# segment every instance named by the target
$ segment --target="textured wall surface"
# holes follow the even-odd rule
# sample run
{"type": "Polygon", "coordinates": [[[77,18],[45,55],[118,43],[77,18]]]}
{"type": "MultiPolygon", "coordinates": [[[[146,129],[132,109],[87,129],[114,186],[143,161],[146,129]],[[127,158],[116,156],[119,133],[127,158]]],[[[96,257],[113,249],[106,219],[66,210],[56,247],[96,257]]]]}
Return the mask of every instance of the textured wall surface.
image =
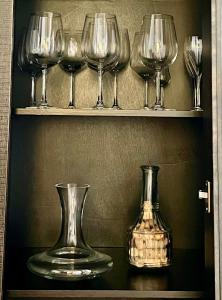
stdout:
{"type": "Polygon", "coordinates": [[[5,226],[5,209],[6,205],[7,183],[8,152],[9,127],[10,103],[11,81],[11,63],[12,41],[12,28],[13,6],[13,0],[0,0],[0,29],[1,27],[0,36],[0,292],[1,292],[3,263],[4,255],[4,248],[5,226]]]}
{"type": "Polygon", "coordinates": [[[11,167],[11,183],[9,221],[9,238],[12,244],[38,246],[51,245],[59,234],[60,214],[58,196],[54,187],[54,183],[72,181],[82,183],[89,183],[91,187],[87,201],[84,219],[85,230],[89,241],[94,245],[101,246],[125,246],[128,227],[133,223],[138,212],[142,179],[140,168],[142,164],[152,163],[160,165],[159,183],[161,207],[164,216],[172,228],[174,237],[174,247],[193,248],[200,246],[201,233],[203,229],[201,219],[201,204],[197,197],[197,191],[201,184],[202,179],[201,168],[201,147],[199,134],[201,127],[197,120],[180,120],[136,118],[89,118],[81,117],[77,118],[55,117],[15,117],[13,124],[11,167]]]}

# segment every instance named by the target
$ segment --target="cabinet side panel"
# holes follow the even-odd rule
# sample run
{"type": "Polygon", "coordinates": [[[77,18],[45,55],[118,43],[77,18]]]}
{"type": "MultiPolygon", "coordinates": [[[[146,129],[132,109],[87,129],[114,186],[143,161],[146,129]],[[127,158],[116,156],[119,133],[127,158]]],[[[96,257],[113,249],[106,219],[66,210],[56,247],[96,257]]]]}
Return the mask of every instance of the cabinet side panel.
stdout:
{"type": "Polygon", "coordinates": [[[5,221],[6,193],[7,195],[7,176],[8,154],[9,129],[10,111],[10,103],[11,81],[11,71],[12,33],[13,11],[13,0],[1,0],[0,3],[0,297],[1,295],[1,290],[2,276],[4,253],[4,243],[5,221]]]}
{"type": "Polygon", "coordinates": [[[222,231],[222,226],[220,220],[222,213],[221,199],[222,197],[222,133],[221,103],[222,93],[221,87],[222,77],[222,67],[221,56],[222,52],[221,37],[222,32],[221,26],[222,8],[222,4],[220,0],[213,0],[212,3],[212,106],[213,128],[213,180],[214,186],[213,190],[214,198],[214,242],[215,270],[215,300],[221,300],[221,277],[220,273],[222,262],[220,253],[222,245],[220,235],[222,231]]]}

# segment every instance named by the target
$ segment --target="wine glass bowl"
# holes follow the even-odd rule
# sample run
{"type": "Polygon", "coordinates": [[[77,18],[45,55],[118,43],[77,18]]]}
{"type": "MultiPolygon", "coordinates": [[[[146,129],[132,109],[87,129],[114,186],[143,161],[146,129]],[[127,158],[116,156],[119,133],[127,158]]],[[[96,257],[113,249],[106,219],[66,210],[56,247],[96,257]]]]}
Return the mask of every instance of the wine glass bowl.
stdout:
{"type": "Polygon", "coordinates": [[[99,109],[104,108],[103,98],[102,91],[102,76],[104,72],[109,70],[110,65],[110,69],[113,63],[118,60],[120,43],[119,40],[119,35],[117,23],[115,15],[108,14],[104,13],[97,13],[93,15],[91,14],[86,15],[83,32],[82,39],[82,49],[83,55],[87,63],[97,69],[98,73],[99,85],[99,93],[97,103],[95,108],[99,109]]]}
{"type": "Polygon", "coordinates": [[[65,32],[64,35],[64,49],[63,56],[59,64],[60,68],[64,71],[70,75],[70,95],[68,108],[76,108],[74,97],[74,79],[75,75],[83,69],[85,65],[85,61],[82,55],[81,48],[82,31],[77,31],[72,34],[71,32],[65,32]]]}
{"type": "Polygon", "coordinates": [[[119,36],[116,18],[116,16],[114,15],[103,13],[97,13],[95,14],[87,14],[86,17],[84,27],[82,40],[83,42],[83,52],[85,56],[86,61],[99,68],[101,64],[103,66],[108,65],[115,61],[119,54],[119,36]]]}
{"type": "Polygon", "coordinates": [[[151,15],[146,15],[144,18],[142,27],[143,37],[142,45],[141,50],[141,55],[143,60],[145,64],[150,65],[156,69],[161,69],[168,65],[172,64],[176,59],[178,52],[178,47],[176,33],[174,23],[173,16],[169,15],[157,14],[153,14],[151,15]]]}
{"type": "Polygon", "coordinates": [[[127,28],[123,28],[120,32],[120,47],[119,54],[117,62],[115,66],[111,71],[111,72],[115,72],[114,73],[119,71],[126,67],[129,61],[130,55],[130,45],[128,29],[127,28]]]}
{"type": "Polygon", "coordinates": [[[146,65],[150,67],[155,69],[156,73],[156,102],[154,106],[154,110],[164,110],[164,107],[161,103],[160,81],[161,79],[161,70],[169,65],[174,63],[178,53],[178,47],[176,33],[173,16],[169,15],[161,14],[153,14],[147,15],[143,18],[143,23],[141,28],[143,36],[140,50],[140,54],[143,61],[146,65]]]}
{"type": "Polygon", "coordinates": [[[31,15],[29,23],[28,32],[27,30],[26,48],[28,55],[28,59],[32,62],[37,64],[41,67],[43,76],[42,86],[42,90],[41,107],[48,108],[48,103],[46,95],[46,83],[47,69],[52,66],[60,62],[62,57],[64,48],[63,31],[61,16],[59,13],[49,12],[38,12],[31,15]]]}
{"type": "Polygon", "coordinates": [[[171,79],[170,70],[169,72],[169,67],[167,67],[163,69],[161,73],[161,77],[160,82],[161,87],[165,87],[170,83],[171,79]]]}

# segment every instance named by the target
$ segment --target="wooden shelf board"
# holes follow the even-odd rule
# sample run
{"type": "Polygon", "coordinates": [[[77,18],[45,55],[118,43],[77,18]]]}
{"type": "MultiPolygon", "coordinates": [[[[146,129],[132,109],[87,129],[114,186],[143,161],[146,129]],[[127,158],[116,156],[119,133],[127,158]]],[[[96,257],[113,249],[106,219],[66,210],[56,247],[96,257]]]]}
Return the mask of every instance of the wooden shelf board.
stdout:
{"type": "Polygon", "coordinates": [[[90,109],[76,109],[54,108],[51,107],[47,109],[33,108],[15,108],[15,115],[24,115],[47,116],[79,116],[112,117],[156,117],[179,118],[198,118],[202,117],[202,112],[190,111],[178,111],[174,110],[170,111],[149,111],[141,109],[142,110],[122,110],[104,109],[100,110],[90,109]]]}
{"type": "Polygon", "coordinates": [[[26,262],[29,256],[41,250],[39,249],[26,249],[6,252],[5,283],[6,299],[12,299],[16,298],[25,299],[44,299],[48,298],[59,299],[72,299],[76,298],[93,299],[100,299],[104,298],[113,299],[203,299],[203,275],[204,277],[203,265],[200,259],[200,255],[197,251],[177,250],[174,251],[174,261],[172,267],[168,270],[143,272],[143,270],[133,270],[128,264],[126,254],[126,250],[122,248],[103,248],[99,250],[113,256],[114,266],[112,271],[105,274],[101,277],[90,280],[77,282],[65,282],[49,280],[39,277],[30,273],[26,267],[26,262]],[[16,252],[16,257],[12,255],[16,252]]]}

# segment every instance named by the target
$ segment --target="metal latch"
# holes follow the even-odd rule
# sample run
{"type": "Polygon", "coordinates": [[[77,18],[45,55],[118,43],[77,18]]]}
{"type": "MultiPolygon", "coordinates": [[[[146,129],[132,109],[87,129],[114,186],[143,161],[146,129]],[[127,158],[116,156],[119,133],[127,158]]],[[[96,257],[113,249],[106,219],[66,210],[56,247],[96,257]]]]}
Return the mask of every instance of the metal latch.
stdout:
{"type": "Polygon", "coordinates": [[[211,212],[211,185],[210,181],[207,180],[205,183],[205,187],[204,190],[199,190],[199,199],[203,199],[205,200],[205,204],[206,212],[209,213],[211,212]]]}

